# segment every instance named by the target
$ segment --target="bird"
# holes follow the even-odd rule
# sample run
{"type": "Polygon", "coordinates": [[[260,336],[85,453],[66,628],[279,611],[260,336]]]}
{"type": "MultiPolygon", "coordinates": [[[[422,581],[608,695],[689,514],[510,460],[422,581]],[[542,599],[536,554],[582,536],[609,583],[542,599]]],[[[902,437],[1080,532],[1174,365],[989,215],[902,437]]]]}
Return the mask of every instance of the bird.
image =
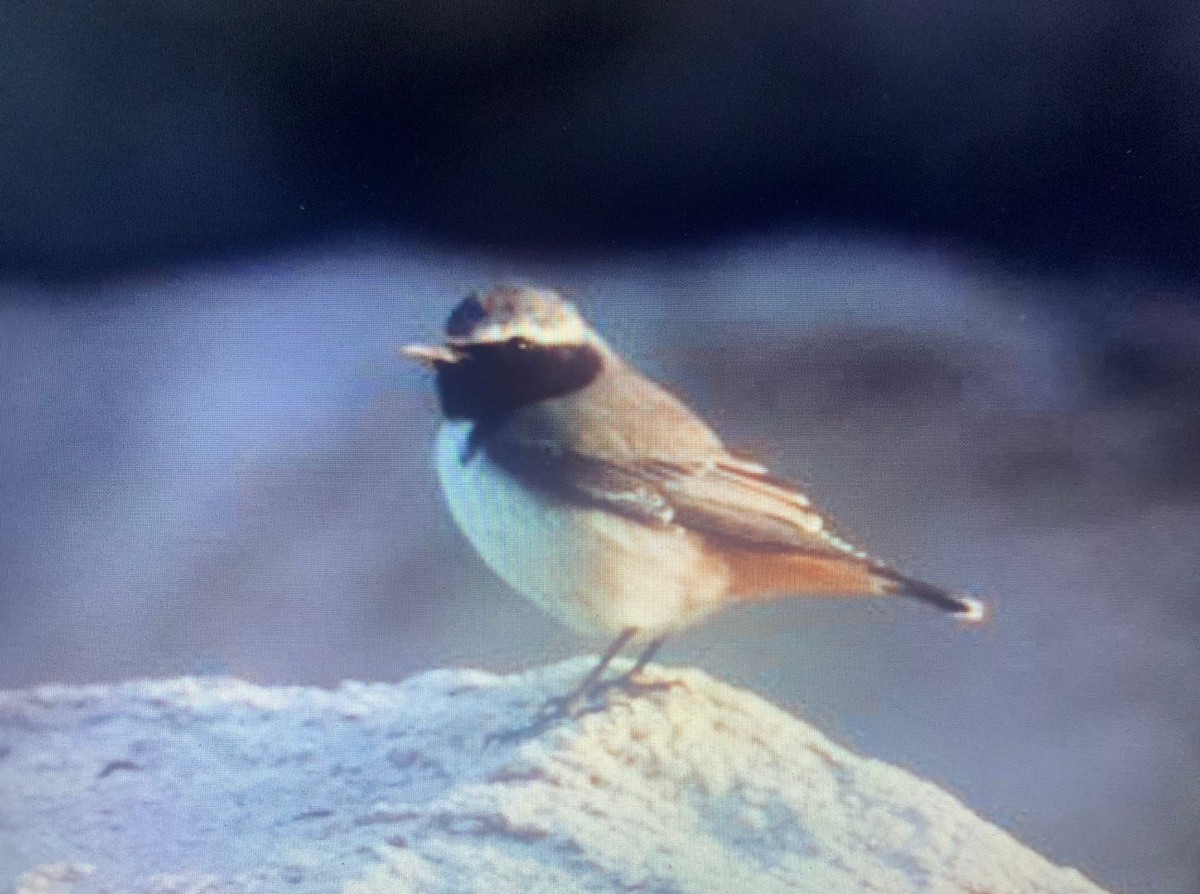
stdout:
{"type": "Polygon", "coordinates": [[[508,585],[579,633],[615,638],[573,695],[583,698],[600,686],[607,667],[635,638],[647,641],[633,665],[618,681],[631,686],[668,637],[735,603],[790,597],[910,597],[974,624],[985,619],[985,603],[908,575],[850,543],[798,485],[729,447],[693,409],[621,357],[557,290],[507,285],[466,295],[448,315],[441,344],[407,344],[400,353],[432,370],[442,417],[434,449],[437,474],[451,516],[486,564],[508,585]]]}

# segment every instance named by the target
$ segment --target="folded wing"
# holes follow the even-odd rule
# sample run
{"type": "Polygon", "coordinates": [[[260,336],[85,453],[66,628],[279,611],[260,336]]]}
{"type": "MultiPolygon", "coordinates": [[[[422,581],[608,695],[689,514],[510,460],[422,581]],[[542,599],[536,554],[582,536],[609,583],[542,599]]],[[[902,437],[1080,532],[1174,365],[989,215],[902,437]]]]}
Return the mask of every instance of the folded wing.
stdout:
{"type": "Polygon", "coordinates": [[[644,459],[618,454],[603,456],[570,451],[550,441],[490,437],[484,451],[490,460],[527,485],[554,499],[618,514],[643,524],[662,527],[678,526],[698,534],[725,551],[736,579],[744,584],[744,595],[793,592],[899,595],[923,601],[971,621],[984,619],[982,603],[907,575],[854,547],[837,532],[831,520],[811,503],[796,485],[775,477],[760,465],[725,452],[705,458],[644,459]]]}
{"type": "Polygon", "coordinates": [[[649,525],[678,525],[732,548],[765,552],[797,551],[860,558],[864,556],[839,536],[828,519],[794,485],[769,475],[762,466],[728,454],[702,459],[635,459],[623,456],[597,456],[567,451],[547,441],[520,441],[500,438],[490,439],[485,449],[489,459],[525,484],[566,502],[607,510],[649,525]]]}

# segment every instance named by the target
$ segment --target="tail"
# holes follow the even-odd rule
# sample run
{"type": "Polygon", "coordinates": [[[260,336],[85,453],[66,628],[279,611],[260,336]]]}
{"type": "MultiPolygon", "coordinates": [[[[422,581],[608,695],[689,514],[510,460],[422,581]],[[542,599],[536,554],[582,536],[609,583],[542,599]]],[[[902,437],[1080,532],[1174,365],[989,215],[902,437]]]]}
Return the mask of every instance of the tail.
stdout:
{"type": "Polygon", "coordinates": [[[880,583],[883,593],[916,599],[955,615],[964,622],[975,624],[983,622],[987,617],[987,607],[981,600],[964,594],[955,593],[921,580],[905,575],[882,563],[872,564],[872,573],[880,583]]]}
{"type": "Polygon", "coordinates": [[[798,552],[776,553],[746,551],[730,552],[724,556],[730,576],[730,591],[744,599],[753,601],[800,596],[853,597],[862,596],[901,596],[916,599],[953,614],[964,622],[978,623],[986,620],[987,610],[983,601],[961,594],[955,593],[906,575],[884,563],[861,554],[833,555],[798,552]]]}

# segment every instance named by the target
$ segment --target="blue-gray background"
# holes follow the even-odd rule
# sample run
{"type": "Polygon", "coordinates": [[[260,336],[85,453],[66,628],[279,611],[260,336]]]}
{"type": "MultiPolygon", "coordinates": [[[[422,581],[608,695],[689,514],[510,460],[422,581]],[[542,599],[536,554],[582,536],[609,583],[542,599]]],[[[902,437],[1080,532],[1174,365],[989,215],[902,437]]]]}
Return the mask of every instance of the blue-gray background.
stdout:
{"type": "Polygon", "coordinates": [[[118,4],[7,6],[0,35],[0,686],[186,673],[231,673],[261,681],[330,683],[345,678],[394,679],[434,665],[513,669],[591,649],[490,578],[441,509],[427,451],[437,417],[426,379],[392,358],[395,344],[435,336],[447,309],[468,289],[510,280],[565,285],[617,346],[688,394],[732,442],[754,447],[780,471],[801,478],[862,542],[929,578],[989,595],[997,615],[983,630],[965,631],[917,605],[785,603],[734,610],[671,643],[664,656],[754,687],[870,754],[917,769],[1045,853],[1121,890],[1192,894],[1200,882],[1200,564],[1200,309],[1194,236],[1200,223],[1200,85],[1195,7],[1181,4],[901,4],[747,4],[737,15],[716,4],[493,4],[336,7],[304,2],[272,17],[215,2],[142,9],[118,4]]]}

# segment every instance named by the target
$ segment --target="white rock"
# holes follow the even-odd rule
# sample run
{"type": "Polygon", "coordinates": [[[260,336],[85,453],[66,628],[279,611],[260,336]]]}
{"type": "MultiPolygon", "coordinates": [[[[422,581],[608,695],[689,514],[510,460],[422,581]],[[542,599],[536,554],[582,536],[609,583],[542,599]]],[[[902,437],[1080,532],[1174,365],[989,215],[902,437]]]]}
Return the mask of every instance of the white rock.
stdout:
{"type": "Polygon", "coordinates": [[[365,894],[640,891],[649,892],[919,892],[1084,894],[1101,890],[1076,871],[1053,865],[934,786],[900,770],[854,754],[765,701],[696,672],[651,668],[651,676],[677,685],[631,697],[615,694],[595,712],[516,737],[496,739],[526,726],[544,700],[568,691],[590,666],[582,659],[502,679],[475,671],[436,671],[397,685],[348,683],[336,690],[262,686],[226,679],[186,679],[0,693],[0,890],[32,894],[306,892],[365,894]]]}

